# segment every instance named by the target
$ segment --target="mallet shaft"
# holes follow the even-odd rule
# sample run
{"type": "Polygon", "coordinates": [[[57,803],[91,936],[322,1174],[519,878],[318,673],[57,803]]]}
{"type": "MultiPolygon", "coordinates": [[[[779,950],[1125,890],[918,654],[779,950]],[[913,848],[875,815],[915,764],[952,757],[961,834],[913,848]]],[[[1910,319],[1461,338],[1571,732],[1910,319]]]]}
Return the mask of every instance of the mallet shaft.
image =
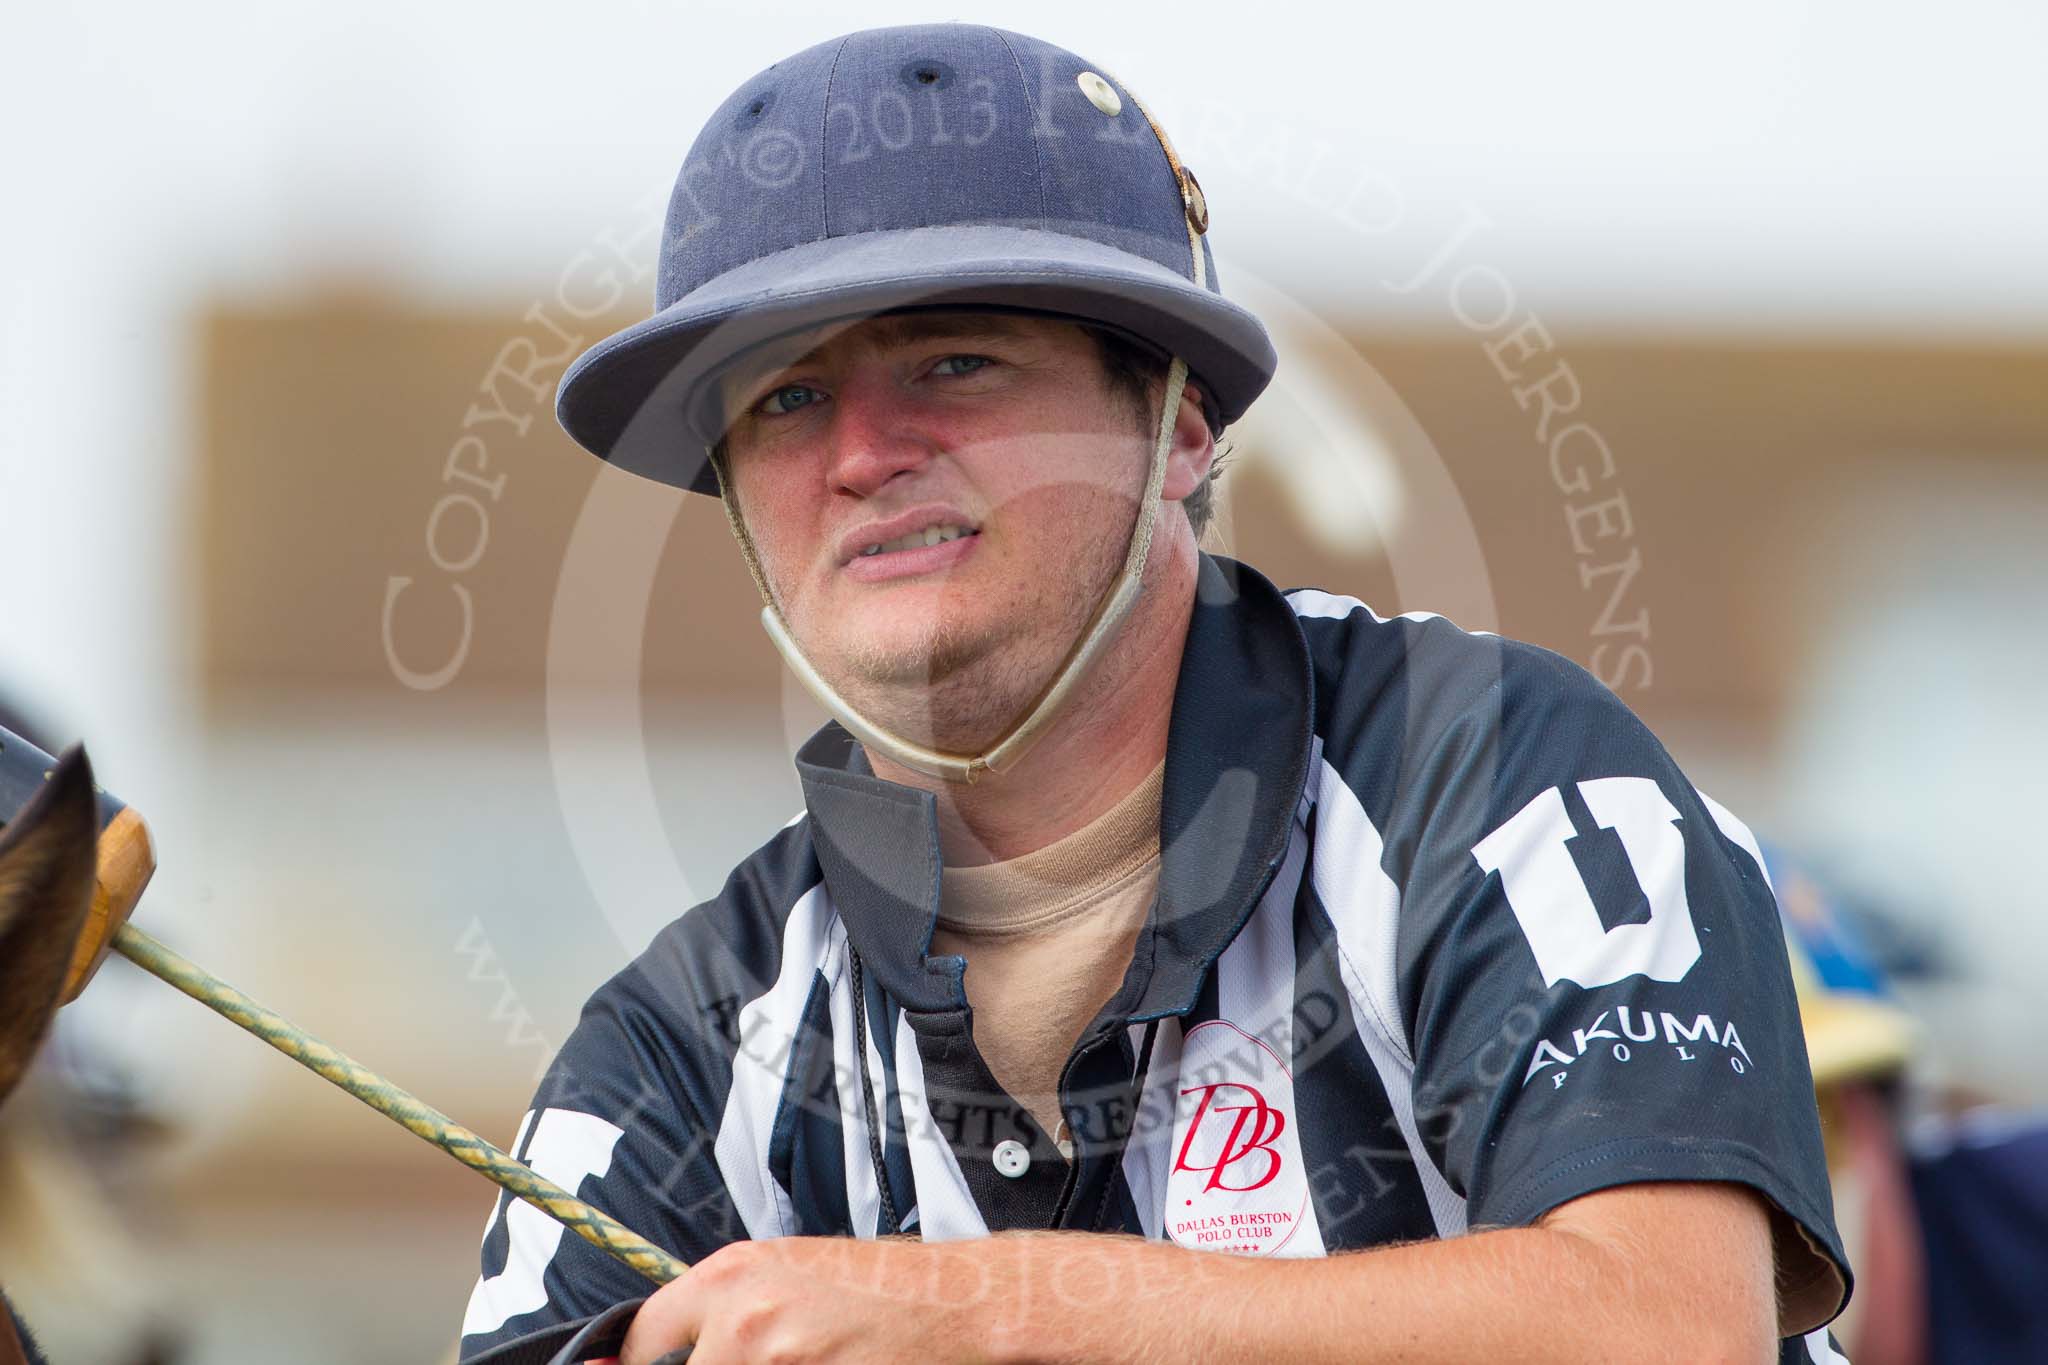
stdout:
{"type": "Polygon", "coordinates": [[[208,973],[132,925],[123,924],[114,936],[113,948],[139,966],[252,1033],[286,1055],[541,1210],[659,1285],[681,1276],[687,1265],[541,1176],[462,1125],[208,973]]]}

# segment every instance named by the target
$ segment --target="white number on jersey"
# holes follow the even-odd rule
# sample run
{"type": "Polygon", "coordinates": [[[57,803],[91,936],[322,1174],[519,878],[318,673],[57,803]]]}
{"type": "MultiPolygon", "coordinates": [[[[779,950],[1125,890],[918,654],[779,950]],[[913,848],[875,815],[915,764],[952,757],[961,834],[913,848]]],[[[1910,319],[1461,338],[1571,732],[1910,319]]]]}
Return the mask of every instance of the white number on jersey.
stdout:
{"type": "Polygon", "coordinates": [[[1637,973],[1667,983],[1682,980],[1701,953],[1686,895],[1684,839],[1677,824],[1680,815],[1650,778],[1609,776],[1576,784],[1597,824],[1615,831],[1651,910],[1647,922],[1605,927],[1567,846],[1574,831],[1559,788],[1546,789],[1471,850],[1483,870],[1500,875],[1508,902],[1528,941],[1547,986],[1568,979],[1588,988],[1615,983],[1637,973]]]}
{"type": "MultiPolygon", "coordinates": [[[[503,1272],[477,1281],[461,1327],[464,1336],[495,1331],[511,1318],[546,1306],[543,1274],[568,1230],[545,1213],[519,1198],[507,1201],[508,1250],[503,1272]]],[[[586,1177],[605,1175],[623,1130],[596,1116],[570,1110],[550,1108],[540,1112],[537,1123],[529,1110],[514,1141],[515,1152],[530,1122],[535,1130],[524,1159],[529,1168],[574,1194],[586,1177]]],[[[496,1204],[483,1234],[488,1238],[497,1218],[496,1204]]]]}

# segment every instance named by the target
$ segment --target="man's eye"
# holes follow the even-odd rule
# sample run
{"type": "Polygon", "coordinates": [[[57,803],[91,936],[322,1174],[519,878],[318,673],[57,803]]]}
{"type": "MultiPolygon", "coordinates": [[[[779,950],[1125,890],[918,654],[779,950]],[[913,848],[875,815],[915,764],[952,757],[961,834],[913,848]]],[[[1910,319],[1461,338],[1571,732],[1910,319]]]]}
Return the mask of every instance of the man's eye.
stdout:
{"type": "Polygon", "coordinates": [[[943,372],[943,368],[962,361],[966,368],[949,371],[954,374],[967,373],[986,367],[994,362],[987,356],[963,354],[943,357],[934,365],[934,372],[943,372]]]}
{"type": "Polygon", "coordinates": [[[757,406],[758,410],[768,415],[785,415],[796,408],[807,406],[818,396],[818,391],[801,385],[788,385],[773,390],[763,398],[757,406]]]}

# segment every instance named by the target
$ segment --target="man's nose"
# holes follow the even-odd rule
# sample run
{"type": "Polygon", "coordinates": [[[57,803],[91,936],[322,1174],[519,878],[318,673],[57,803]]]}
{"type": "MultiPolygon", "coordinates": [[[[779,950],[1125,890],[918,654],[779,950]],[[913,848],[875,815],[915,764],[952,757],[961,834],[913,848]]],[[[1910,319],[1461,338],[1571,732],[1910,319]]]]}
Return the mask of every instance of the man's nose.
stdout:
{"type": "Polygon", "coordinates": [[[864,497],[875,495],[892,479],[924,466],[937,447],[919,419],[914,402],[900,393],[888,375],[850,377],[836,393],[828,433],[828,473],[834,488],[864,497]]]}

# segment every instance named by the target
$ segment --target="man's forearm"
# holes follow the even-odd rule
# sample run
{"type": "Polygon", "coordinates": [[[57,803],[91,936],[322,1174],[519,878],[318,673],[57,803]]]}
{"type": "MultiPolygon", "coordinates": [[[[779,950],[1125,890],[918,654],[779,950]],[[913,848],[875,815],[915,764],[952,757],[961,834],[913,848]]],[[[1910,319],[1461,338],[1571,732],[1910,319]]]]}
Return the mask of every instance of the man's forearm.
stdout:
{"type": "Polygon", "coordinates": [[[1591,1230],[1563,1222],[1307,1259],[1245,1258],[1132,1239],[1025,1234],[1038,1243],[1002,1299],[1016,1308],[991,1314],[992,1352],[998,1361],[1129,1362],[1228,1360],[1463,1362],[1495,1356],[1520,1361],[1659,1358],[1674,1354],[1697,1361],[1769,1361],[1777,1338],[1767,1229],[1742,1190],[1708,1194],[1683,1239],[1653,1237],[1649,1228],[1624,1224],[1591,1230]]]}
{"type": "Polygon", "coordinates": [[[1017,1232],[929,1243],[896,1238],[788,1237],[730,1242],[650,1297],[637,1313],[621,1356],[626,1365],[649,1365],[674,1348],[695,1343],[701,1359],[890,1360],[909,1358],[969,1362],[1406,1361],[1653,1359],[1768,1362],[1777,1333],[1767,1206],[1747,1188],[1718,1184],[1629,1185],[1580,1197],[1553,1210],[1537,1225],[1321,1258],[1241,1258],[1122,1236],[1069,1232],[1017,1232]]]}

